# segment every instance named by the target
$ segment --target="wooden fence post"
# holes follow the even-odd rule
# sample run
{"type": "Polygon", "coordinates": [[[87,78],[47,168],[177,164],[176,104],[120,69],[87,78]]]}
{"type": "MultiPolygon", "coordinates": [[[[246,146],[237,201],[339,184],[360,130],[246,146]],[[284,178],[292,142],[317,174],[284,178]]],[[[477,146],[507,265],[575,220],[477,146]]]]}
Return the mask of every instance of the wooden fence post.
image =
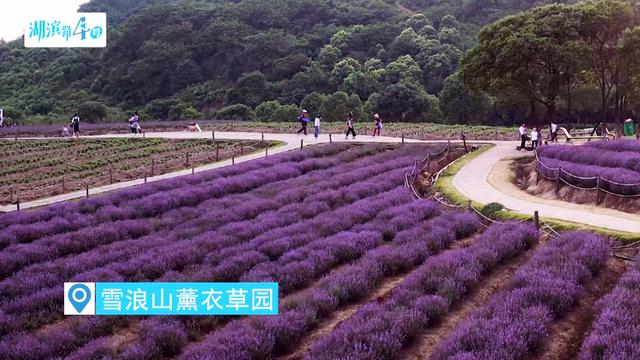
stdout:
{"type": "Polygon", "coordinates": [[[535,226],[537,230],[540,230],[540,226],[539,213],[540,212],[536,211],[534,213],[534,220],[535,226]]]}
{"type": "Polygon", "coordinates": [[[66,188],[65,177],[63,174],[62,179],[62,189],[63,193],[66,192],[66,188]]]}
{"type": "Polygon", "coordinates": [[[403,145],[405,144],[405,140],[404,133],[402,133],[401,138],[401,144],[403,145]]]}
{"type": "Polygon", "coordinates": [[[188,151],[186,154],[186,163],[187,167],[190,166],[190,154],[188,151]]]}
{"type": "Polygon", "coordinates": [[[264,141],[264,132],[262,132],[261,135],[261,140],[264,141]]]}
{"type": "Polygon", "coordinates": [[[219,144],[217,144],[216,147],[216,162],[219,161],[219,144]]]}
{"type": "Polygon", "coordinates": [[[461,137],[462,139],[465,152],[468,152],[466,140],[466,137],[464,133],[465,132],[461,132],[461,137]]]}
{"type": "Polygon", "coordinates": [[[561,166],[558,170],[557,176],[556,179],[556,184],[555,191],[556,197],[558,197],[560,188],[560,175],[562,170],[561,166]]]}
{"type": "Polygon", "coordinates": [[[468,200],[467,203],[467,209],[470,211],[472,211],[473,207],[472,209],[472,200],[468,200]]]}
{"type": "Polygon", "coordinates": [[[232,156],[232,165],[235,165],[235,156],[232,156]]]}
{"type": "Polygon", "coordinates": [[[240,150],[242,156],[244,152],[244,150],[243,143],[240,144],[240,150]]]}
{"type": "Polygon", "coordinates": [[[601,202],[601,178],[598,174],[597,181],[597,186],[596,199],[596,203],[598,206],[601,202]]]}
{"type": "Polygon", "coordinates": [[[329,138],[331,144],[332,142],[332,134],[329,134],[329,138]]]}
{"type": "Polygon", "coordinates": [[[268,155],[268,151],[269,147],[267,147],[269,146],[265,147],[265,157],[269,156],[268,155]]]}
{"type": "Polygon", "coordinates": [[[155,174],[155,160],[153,157],[151,160],[151,176],[153,177],[155,174]]]}
{"type": "Polygon", "coordinates": [[[195,168],[193,167],[192,166],[191,171],[192,169],[191,174],[193,174],[195,173],[195,168]]]}
{"type": "Polygon", "coordinates": [[[300,142],[300,150],[302,150],[304,145],[303,144],[303,139],[301,139],[300,142]]]}
{"type": "Polygon", "coordinates": [[[86,185],[85,183],[86,197],[87,199],[89,196],[89,187],[88,182],[86,185]]]}
{"type": "Polygon", "coordinates": [[[113,184],[113,173],[112,169],[113,170],[111,166],[109,169],[109,180],[110,184],[113,184]]]}
{"type": "Polygon", "coordinates": [[[16,211],[20,211],[20,201],[19,197],[17,198],[16,199],[16,211]]]}
{"type": "Polygon", "coordinates": [[[215,140],[215,132],[216,131],[212,130],[212,140],[215,140]]]}

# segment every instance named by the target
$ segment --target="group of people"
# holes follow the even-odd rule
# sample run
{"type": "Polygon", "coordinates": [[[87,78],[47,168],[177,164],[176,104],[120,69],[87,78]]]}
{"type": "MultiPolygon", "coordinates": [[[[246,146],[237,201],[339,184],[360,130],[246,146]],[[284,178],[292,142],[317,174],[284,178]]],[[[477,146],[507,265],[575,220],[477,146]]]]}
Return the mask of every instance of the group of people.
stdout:
{"type": "MultiPolygon", "coordinates": [[[[526,147],[526,143],[529,138],[532,144],[532,149],[535,150],[540,144],[540,139],[541,135],[537,128],[538,127],[533,127],[530,133],[527,135],[527,129],[526,124],[522,124],[518,129],[520,138],[521,140],[520,151],[524,151],[526,147]]],[[[555,122],[552,121],[549,126],[549,141],[553,142],[557,142],[558,126],[555,122]]]]}
{"type": "MultiPolygon", "coordinates": [[[[62,132],[62,137],[70,137],[68,136],[79,138],[80,134],[80,118],[76,112],[71,118],[69,126],[64,126],[62,132]]],[[[133,134],[138,134],[142,133],[142,129],[140,125],[139,116],[137,112],[134,112],[128,121],[130,129],[133,134]]]]}
{"type": "MultiPolygon", "coordinates": [[[[308,110],[303,110],[297,118],[297,121],[300,122],[301,126],[297,133],[307,135],[307,127],[310,120],[310,116],[308,110]]],[[[354,140],[356,135],[354,124],[354,116],[352,112],[348,112],[346,120],[346,130],[345,139],[348,139],[350,134],[354,140]]],[[[383,126],[382,121],[379,114],[374,114],[373,118],[375,125],[374,124],[373,136],[380,136],[383,126]]],[[[316,140],[320,133],[320,124],[322,119],[319,114],[314,117],[314,136],[316,140]]]]}

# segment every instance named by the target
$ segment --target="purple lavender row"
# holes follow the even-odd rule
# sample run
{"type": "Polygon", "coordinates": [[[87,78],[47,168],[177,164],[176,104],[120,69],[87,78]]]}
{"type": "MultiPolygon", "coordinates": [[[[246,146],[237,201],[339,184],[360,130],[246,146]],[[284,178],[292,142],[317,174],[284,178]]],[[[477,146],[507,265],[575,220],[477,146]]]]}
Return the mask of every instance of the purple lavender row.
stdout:
{"type": "MultiPolygon", "coordinates": [[[[15,245],[6,249],[0,254],[0,258],[6,258],[6,265],[2,271],[0,271],[0,276],[5,276],[9,273],[14,272],[20,268],[21,264],[31,264],[35,262],[57,257],[67,255],[66,248],[80,247],[79,243],[83,244],[84,248],[90,248],[103,243],[109,239],[114,239],[111,241],[120,241],[126,238],[133,238],[150,233],[152,229],[146,226],[142,229],[135,228],[144,225],[139,222],[129,220],[115,223],[115,228],[123,228],[120,234],[114,234],[114,227],[107,223],[102,225],[97,228],[87,228],[74,233],[67,233],[46,237],[30,243],[42,245],[37,249],[32,246],[24,245],[15,245]],[[62,248],[58,252],[57,245],[66,242],[70,242],[71,246],[62,248]],[[134,226],[131,230],[137,236],[130,236],[128,232],[124,230],[128,226],[134,226]],[[94,243],[85,240],[88,238],[95,239],[94,243]]],[[[78,250],[83,252],[83,247],[78,250]]]]}
{"type": "MultiPolygon", "coordinates": [[[[249,220],[236,222],[246,229],[254,228],[263,233],[262,237],[272,234],[268,230],[281,226],[289,226],[299,221],[318,215],[320,210],[325,210],[315,198],[322,198],[324,194],[312,194],[304,203],[285,207],[275,212],[273,216],[266,216],[262,218],[249,218],[249,220]]],[[[121,265],[126,258],[124,254],[114,250],[119,249],[135,255],[145,250],[135,244],[140,243],[155,251],[149,255],[153,258],[162,258],[163,254],[174,253],[162,247],[165,243],[177,251],[189,245],[197,245],[201,240],[208,241],[212,237],[221,235],[216,231],[210,231],[201,234],[194,242],[188,243],[181,242],[174,244],[170,235],[164,240],[142,238],[134,242],[130,241],[114,244],[104,249],[96,249],[85,255],[95,259],[92,253],[97,253],[103,257],[111,258],[110,254],[117,253],[116,259],[121,265]]],[[[58,277],[52,278],[51,275],[56,272],[56,268],[47,268],[36,265],[24,270],[34,270],[21,272],[19,277],[15,276],[0,283],[3,295],[15,297],[21,294],[29,293],[47,286],[57,286],[62,279],[58,277]],[[47,274],[46,279],[50,279],[45,283],[33,283],[40,278],[37,274],[47,274]]],[[[352,186],[348,186],[342,191],[337,191],[338,196],[342,193],[358,193],[358,188],[367,190],[367,193],[360,193],[363,197],[383,192],[400,184],[400,179],[392,172],[380,174],[380,180],[376,177],[371,178],[363,183],[356,183],[352,186]]],[[[307,225],[319,227],[327,223],[326,217],[317,219],[312,223],[292,226],[287,233],[277,232],[265,240],[276,240],[280,237],[306,232],[304,227],[307,225]]],[[[241,205],[234,212],[230,212],[223,208],[225,214],[244,215],[243,207],[249,212],[265,209],[264,200],[258,199],[241,205]]],[[[231,220],[231,218],[221,213],[213,218],[223,221],[218,223],[223,224],[231,220]]],[[[95,267],[88,263],[73,267],[85,271],[95,267]]],[[[69,267],[62,275],[68,279],[73,273],[69,267]]],[[[55,262],[63,262],[59,266],[71,266],[65,258],[55,262]]],[[[343,198],[341,205],[346,205],[352,201],[343,198]]],[[[217,241],[218,244],[232,245],[229,241],[217,241]]],[[[108,264],[100,260],[99,266],[103,268],[108,264]]],[[[373,172],[361,172],[360,175],[373,175],[373,172]]],[[[379,165],[383,170],[388,168],[384,165],[379,165]]],[[[257,231],[247,231],[245,233],[253,233],[257,231]]],[[[139,265],[144,269],[144,262],[139,265]]],[[[352,211],[347,208],[343,212],[352,211]]],[[[402,170],[396,170],[396,175],[402,170]]],[[[152,260],[151,264],[158,264],[152,260]]],[[[280,202],[277,206],[283,206],[280,202]]],[[[82,259],[76,256],[76,260],[82,259]]]]}
{"type": "Polygon", "coordinates": [[[584,286],[599,271],[604,267],[610,251],[607,240],[591,233],[579,232],[570,232],[553,239],[546,245],[525,265],[519,269],[510,281],[507,289],[493,296],[489,303],[467,319],[442,342],[431,359],[524,359],[533,357],[548,335],[547,328],[549,324],[569,310],[584,291],[584,286]]]}
{"type": "MultiPolygon", "coordinates": [[[[219,241],[222,239],[212,234],[213,238],[209,236],[198,237],[189,242],[169,243],[168,248],[160,246],[161,240],[152,240],[149,244],[151,252],[136,256],[131,261],[125,262],[121,258],[110,265],[104,265],[95,271],[90,271],[74,276],[71,280],[78,281],[88,280],[133,281],[152,280],[171,269],[180,269],[187,265],[191,266],[203,262],[202,255],[208,253],[217,254],[226,247],[233,245],[239,245],[238,249],[246,249],[246,252],[236,251],[243,254],[237,259],[231,258],[225,263],[213,269],[227,269],[227,271],[220,271],[216,273],[225,275],[218,280],[231,280],[236,272],[230,272],[229,264],[237,264],[236,270],[248,267],[266,255],[256,256],[255,248],[242,246],[242,241],[231,238],[226,241],[219,241]],[[213,240],[213,247],[205,245],[213,240]],[[249,256],[253,256],[253,260],[248,262],[249,256]]],[[[60,274],[59,282],[54,283],[52,289],[43,289],[41,284],[31,284],[33,294],[15,298],[6,303],[3,307],[8,311],[16,310],[16,314],[25,319],[33,319],[32,314],[38,313],[44,309],[54,310],[58,305],[59,299],[60,285],[66,274],[60,274]]],[[[330,228],[331,232],[336,232],[354,225],[354,219],[349,220],[349,212],[362,213],[362,208],[371,211],[370,216],[374,218],[376,209],[381,209],[404,197],[397,197],[397,191],[377,199],[360,201],[346,208],[342,208],[335,214],[337,218],[345,219],[341,226],[334,226],[330,228]]],[[[286,236],[327,224],[321,219],[313,219],[306,222],[302,222],[287,227],[288,232],[268,232],[264,235],[281,236],[286,236]]],[[[376,186],[368,185],[373,191],[385,189],[380,186],[389,186],[382,183],[376,186]]],[[[264,243],[267,238],[263,237],[261,242],[252,242],[254,247],[264,243]]],[[[205,266],[216,265],[211,260],[205,266]]],[[[164,281],[176,280],[165,276],[164,281]]],[[[24,292],[25,284],[20,283],[21,288],[24,292]]],[[[220,253],[230,255],[229,251],[220,253]]],[[[82,269],[87,270],[87,263],[82,269]]],[[[203,280],[212,279],[206,276],[203,280]]],[[[51,279],[51,273],[46,278],[51,279]]]]}
{"type": "Polygon", "coordinates": [[[633,152],[640,153],[640,142],[633,140],[617,140],[615,141],[600,141],[590,142],[584,145],[587,147],[605,150],[605,151],[628,152],[633,152]]]}
{"type": "Polygon", "coordinates": [[[582,360],[637,360],[640,353],[640,265],[637,258],[636,263],[625,273],[611,293],[606,296],[596,304],[598,314],[590,333],[582,345],[579,357],[582,360]]]}
{"type": "MultiPolygon", "coordinates": [[[[157,271],[162,272],[166,262],[157,260],[167,257],[159,254],[156,256],[144,256],[140,258],[135,263],[124,264],[125,267],[132,269],[132,271],[147,271],[153,274],[157,271]],[[156,270],[151,269],[158,268],[156,270]]],[[[175,246],[175,250],[165,252],[177,257],[177,259],[186,265],[191,264],[198,255],[207,251],[200,251],[201,247],[197,246],[188,246],[184,247],[175,246]],[[183,251],[186,249],[188,254],[183,251]],[[190,254],[192,256],[185,256],[190,254]]],[[[378,205],[373,206],[373,209],[391,205],[398,200],[407,200],[408,197],[399,196],[396,190],[387,196],[381,198],[377,201],[378,205]]],[[[66,344],[71,340],[60,339],[60,334],[50,334],[46,339],[44,346],[45,349],[54,349],[62,344],[66,344]]],[[[50,307],[43,304],[43,299],[40,295],[37,299],[32,298],[28,299],[27,303],[31,304],[36,303],[35,311],[44,308],[50,307]]],[[[122,264],[117,263],[115,270],[119,273],[123,272],[122,264]]],[[[48,302],[56,302],[60,296],[55,297],[53,293],[48,302]]],[[[368,204],[362,204],[364,208],[369,208],[373,205],[370,201],[368,204]]],[[[128,280],[120,275],[115,274],[119,280],[128,280]]],[[[101,272],[107,271],[113,273],[109,268],[101,270],[101,272]]],[[[90,273],[86,275],[91,274],[90,278],[95,278],[95,273],[90,273]]],[[[148,280],[143,277],[137,280],[148,280]]],[[[248,252],[249,256],[256,252],[248,252]]],[[[65,348],[72,348],[69,344],[65,348]]],[[[252,264],[252,261],[247,261],[248,264],[252,264]]],[[[346,220],[344,224],[350,224],[346,220]]],[[[21,316],[25,314],[23,310],[21,316]]],[[[163,279],[166,280],[174,280],[172,279],[163,279]]],[[[24,303],[22,307],[24,311],[24,303]]]]}
{"type": "Polygon", "coordinates": [[[151,183],[144,186],[138,186],[117,191],[111,194],[77,202],[70,202],[50,205],[43,209],[31,212],[17,212],[3,215],[0,219],[0,230],[12,225],[20,224],[27,225],[39,222],[49,221],[66,214],[90,214],[105,206],[111,205],[120,206],[129,202],[135,201],[158,192],[164,192],[192,186],[200,183],[239,175],[258,170],[262,170],[285,163],[297,163],[313,157],[329,157],[340,153],[348,147],[344,145],[335,144],[328,146],[307,148],[299,152],[293,152],[277,155],[272,157],[239,164],[233,167],[226,167],[188,177],[182,177],[151,183]]]}
{"type": "Polygon", "coordinates": [[[545,166],[539,165],[538,168],[541,174],[549,178],[554,178],[559,174],[556,169],[560,168],[572,175],[560,172],[560,177],[570,184],[581,187],[588,188],[593,188],[597,187],[597,179],[582,179],[574,177],[593,178],[599,176],[604,180],[600,184],[602,188],[611,192],[624,195],[628,194],[630,195],[640,193],[640,173],[625,169],[617,169],[592,165],[578,164],[561,160],[542,158],[542,162],[545,166]]]}
{"type": "MultiPolygon", "coordinates": [[[[325,243],[328,249],[337,246],[342,250],[352,249],[344,254],[335,255],[342,257],[342,261],[347,261],[361,256],[365,251],[381,244],[382,236],[372,232],[363,232],[356,235],[356,238],[351,238],[352,242],[345,242],[345,233],[326,239],[325,243]]],[[[82,340],[77,340],[72,334],[73,330],[62,333],[59,329],[51,333],[40,343],[29,341],[31,348],[30,353],[39,353],[41,358],[54,355],[63,356],[65,351],[71,350],[83,344],[82,340]]],[[[438,211],[433,203],[423,203],[419,205],[414,203],[406,205],[400,205],[382,212],[380,220],[387,220],[390,215],[396,218],[404,217],[407,210],[422,210],[419,215],[412,216],[413,220],[430,216],[438,211]]],[[[398,191],[393,191],[378,199],[380,206],[386,204],[393,204],[394,200],[399,198],[403,201],[410,201],[410,197],[398,196],[398,191]]],[[[150,350],[151,344],[135,344],[124,351],[128,353],[135,350],[136,355],[142,354],[136,349],[141,346],[149,348],[147,354],[152,354],[158,349],[150,350]]],[[[98,328],[104,330],[92,332],[92,337],[106,335],[112,330],[103,325],[98,328]]],[[[16,343],[15,337],[20,337],[18,344],[24,343],[31,336],[26,334],[12,336],[11,343],[16,343]]],[[[311,256],[306,263],[316,261],[312,267],[320,267],[323,259],[311,256]]],[[[312,274],[307,273],[307,282],[320,273],[312,274]]],[[[295,249],[289,255],[294,256],[295,249]]],[[[99,341],[96,346],[103,343],[99,341]]],[[[247,258],[248,263],[252,261],[247,258]]],[[[293,273],[287,276],[294,276],[293,273]]],[[[402,189],[406,194],[406,189],[402,189]]]]}
{"type": "Polygon", "coordinates": [[[429,256],[442,250],[457,238],[468,236],[467,231],[475,231],[478,219],[468,214],[452,213],[436,218],[420,237],[400,245],[389,244],[370,251],[356,263],[327,276],[320,281],[317,287],[312,290],[287,301],[284,311],[278,317],[254,318],[232,322],[221,330],[204,339],[201,343],[187,347],[182,358],[187,359],[249,359],[268,358],[287,349],[311,329],[323,318],[339,307],[366,296],[386,277],[397,274],[420,264],[429,256]]]}
{"type": "Polygon", "coordinates": [[[561,160],[573,163],[613,168],[621,168],[640,173],[640,145],[636,151],[610,151],[605,147],[579,146],[570,147],[564,146],[542,146],[538,151],[540,157],[561,160]]]}
{"type": "Polygon", "coordinates": [[[494,225],[483,234],[469,247],[445,252],[429,259],[392,292],[391,296],[383,303],[372,302],[361,307],[355,315],[343,322],[330,333],[313,344],[307,359],[394,359],[406,344],[426,328],[447,314],[453,304],[457,302],[480,282],[482,276],[502,262],[519,255],[537,241],[538,233],[532,225],[517,223],[510,223],[503,225],[494,225]]]}
{"type": "MultiPolygon", "coordinates": [[[[93,212],[85,213],[78,213],[70,210],[61,212],[60,216],[49,221],[44,221],[31,224],[17,224],[7,227],[0,235],[0,248],[13,243],[27,243],[44,236],[51,235],[61,232],[70,232],[89,227],[93,225],[120,220],[124,220],[141,217],[141,212],[127,207],[123,203],[116,205],[105,205],[93,212]]],[[[354,159],[353,166],[358,167],[362,157],[367,160],[364,164],[370,165],[372,161],[383,162],[390,159],[395,152],[408,153],[406,149],[402,149],[375,155],[375,149],[368,147],[361,147],[335,156],[319,159],[316,164],[320,171],[325,170],[334,174],[338,171],[344,171],[346,166],[354,159]]],[[[213,207],[217,204],[210,204],[217,199],[211,199],[194,206],[186,206],[166,212],[163,217],[169,217],[171,224],[175,226],[177,222],[175,218],[180,209],[188,208],[189,214],[201,209],[208,209],[213,207]]],[[[106,201],[111,196],[105,196],[100,198],[86,200],[87,202],[106,201]]],[[[130,201],[148,201],[149,197],[139,196],[130,201]]],[[[166,197],[170,194],[165,191],[162,195],[166,197]]],[[[292,179],[282,179],[280,183],[292,179]]],[[[192,219],[192,224],[200,219],[192,219]]],[[[297,177],[302,181],[304,176],[297,177]]],[[[220,170],[211,171],[215,173],[220,170]]]]}

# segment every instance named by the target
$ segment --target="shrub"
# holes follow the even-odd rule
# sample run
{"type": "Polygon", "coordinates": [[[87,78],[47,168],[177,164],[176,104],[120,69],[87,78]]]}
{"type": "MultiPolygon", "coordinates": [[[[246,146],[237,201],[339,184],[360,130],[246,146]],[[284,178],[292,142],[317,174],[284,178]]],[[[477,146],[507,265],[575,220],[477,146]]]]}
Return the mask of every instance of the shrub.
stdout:
{"type": "Polygon", "coordinates": [[[255,120],[256,116],[255,112],[247,106],[242,104],[236,104],[234,105],[227,106],[217,111],[215,117],[216,119],[233,120],[245,120],[250,121],[255,120]]]}
{"type": "Polygon", "coordinates": [[[81,104],[78,108],[77,112],[80,118],[85,121],[90,122],[97,122],[101,121],[105,119],[107,114],[107,107],[103,103],[94,101],[89,101],[81,104]]]}
{"type": "Polygon", "coordinates": [[[486,204],[480,211],[481,214],[489,218],[494,219],[496,218],[496,214],[504,210],[505,208],[502,204],[494,202],[492,203],[486,204]]]}
{"type": "Polygon", "coordinates": [[[282,106],[279,102],[274,100],[275,101],[267,101],[262,103],[255,108],[256,117],[258,121],[262,121],[267,122],[272,121],[273,116],[276,111],[282,106]]]}

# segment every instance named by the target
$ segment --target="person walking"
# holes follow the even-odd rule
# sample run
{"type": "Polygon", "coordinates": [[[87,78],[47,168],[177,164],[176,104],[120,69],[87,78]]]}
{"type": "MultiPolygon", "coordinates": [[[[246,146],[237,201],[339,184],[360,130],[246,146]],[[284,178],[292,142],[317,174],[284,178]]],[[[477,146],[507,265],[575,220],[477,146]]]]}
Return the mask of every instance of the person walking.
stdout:
{"type": "Polygon", "coordinates": [[[356,134],[354,129],[353,122],[354,120],[352,112],[349,112],[347,116],[347,128],[346,135],[345,139],[348,139],[349,134],[351,133],[354,139],[356,138],[356,134]]]}
{"type": "Polygon", "coordinates": [[[307,134],[307,125],[309,121],[309,115],[307,110],[303,110],[300,116],[298,116],[298,121],[300,121],[301,125],[301,127],[297,132],[299,135],[302,131],[306,136],[307,134]]]}
{"type": "Polygon", "coordinates": [[[319,114],[315,117],[314,122],[314,136],[315,140],[317,140],[319,136],[320,131],[320,127],[321,117],[319,114]]]}
{"type": "Polygon", "coordinates": [[[71,127],[73,130],[73,135],[75,135],[77,139],[78,138],[80,133],[79,126],[80,119],[77,113],[75,114],[74,114],[71,120],[71,127]]]}
{"type": "Polygon", "coordinates": [[[554,121],[551,121],[550,126],[550,141],[553,142],[557,142],[557,138],[558,126],[554,121]]]}
{"type": "Polygon", "coordinates": [[[537,128],[534,127],[531,132],[531,135],[532,147],[534,151],[537,148],[539,140],[539,133],[537,129],[537,128]]]}
{"type": "Polygon", "coordinates": [[[139,124],[139,117],[137,112],[134,112],[134,113],[130,119],[129,118],[129,122],[131,130],[132,133],[135,134],[141,133],[141,128],[139,124]]]}
{"type": "Polygon", "coordinates": [[[374,138],[376,135],[376,133],[379,137],[382,127],[383,127],[381,119],[379,115],[380,114],[374,114],[373,118],[375,122],[375,124],[373,134],[374,138]]]}
{"type": "Polygon", "coordinates": [[[527,137],[526,132],[526,126],[527,125],[523,124],[518,129],[521,141],[520,150],[520,151],[524,151],[526,144],[527,137]]]}

